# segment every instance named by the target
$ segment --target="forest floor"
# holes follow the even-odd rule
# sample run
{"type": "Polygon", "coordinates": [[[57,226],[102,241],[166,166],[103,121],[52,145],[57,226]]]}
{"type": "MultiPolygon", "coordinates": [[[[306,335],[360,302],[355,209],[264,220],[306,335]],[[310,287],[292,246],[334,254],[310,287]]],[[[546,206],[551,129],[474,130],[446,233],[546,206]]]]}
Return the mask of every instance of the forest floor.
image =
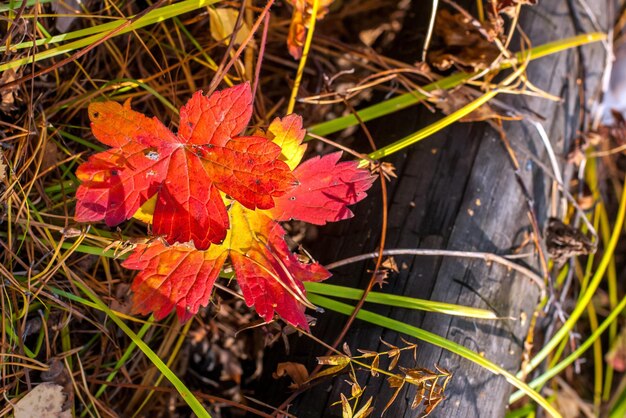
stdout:
{"type": "MultiPolygon", "coordinates": [[[[534,0],[476,0],[467,10],[450,1],[423,2],[424,21],[404,43],[417,45],[417,56],[410,60],[393,51],[413,5],[409,0],[158,1],[64,0],[13,0],[0,3],[0,227],[1,262],[0,415],[66,417],[291,416],[287,405],[270,404],[256,396],[266,353],[300,333],[333,352],[314,371],[288,358],[273,372],[276,379],[291,379],[296,391],[320,378],[343,373],[351,384],[337,401],[337,415],[363,418],[373,412],[350,371],[359,368],[382,374],[393,388],[412,383],[419,389],[414,405],[425,415],[435,410],[445,417],[445,385],[451,377],[445,369],[395,368],[398,355],[416,349],[410,334],[405,347],[390,346],[388,352],[352,352],[337,341],[320,341],[307,328],[323,310],[308,309],[305,323],[299,320],[303,308],[312,304],[331,311],[320,294],[362,303],[375,283],[382,285],[397,271],[393,258],[378,256],[368,289],[324,288],[326,282],[301,284],[317,274],[306,246],[322,231],[314,224],[296,221],[284,222],[288,251],[253,228],[247,239],[268,257],[259,274],[279,281],[269,312],[261,310],[260,293],[249,289],[254,280],[240,272],[235,258],[216,268],[217,279],[191,311],[180,292],[164,301],[141,286],[163,272],[137,252],[156,242],[167,248],[174,242],[151,221],[158,213],[144,206],[147,190],[138,198],[147,218],[132,213],[115,223],[103,219],[82,223],[76,207],[97,207],[102,201],[85,201],[86,161],[113,145],[102,138],[161,136],[158,126],[118,109],[108,120],[97,120],[106,108],[89,105],[107,101],[130,102],[133,110],[157,119],[174,132],[184,132],[185,104],[197,90],[209,94],[249,82],[253,111],[245,133],[263,136],[274,119],[299,114],[307,131],[305,160],[340,150],[355,176],[367,174],[369,180],[351,180],[345,184],[362,189],[357,197],[343,197],[336,220],[348,217],[347,206],[362,199],[372,180],[384,185],[396,181],[393,167],[384,159],[455,123],[486,121],[496,127],[509,116],[494,97],[503,93],[534,95],[554,100],[524,77],[528,60],[601,41],[609,51],[623,51],[625,15],[617,12],[612,39],[600,33],[558,40],[548,45],[531,45],[516,25],[520,10],[533,7],[534,0]],[[423,106],[440,116],[439,121],[378,150],[365,123],[411,106],[423,106]],[[391,360],[389,369],[378,367],[380,358],[391,360]],[[365,133],[366,141],[355,141],[357,131],[365,133]]],[[[539,354],[547,362],[540,374],[524,377],[533,389],[515,380],[522,395],[511,404],[509,417],[532,417],[542,408],[566,416],[626,416],[625,262],[623,236],[626,121],[609,108],[621,108],[620,60],[613,83],[603,83],[587,125],[576,135],[574,147],[558,157],[561,170],[577,173],[568,184],[554,186],[554,202],[565,202],[560,221],[528,238],[547,261],[534,275],[547,280],[545,299],[538,300],[538,313],[557,302],[562,316],[549,335],[537,335],[549,349],[528,345],[526,364],[539,354]],[[603,111],[599,104],[605,94],[610,97],[603,111]]],[[[132,154],[116,154],[105,162],[118,165],[90,172],[104,189],[100,175],[116,176],[120,167],[132,168],[132,154]]],[[[432,302],[382,295],[375,304],[409,304],[425,310],[444,309],[432,302]]],[[[493,312],[449,304],[454,314],[489,318],[493,312]]],[[[219,114],[232,122],[248,106],[221,101],[216,106],[235,108],[219,114]]],[[[167,286],[199,282],[194,274],[177,272],[167,286]]],[[[183,250],[214,263],[197,239],[183,250]]],[[[232,220],[238,198],[221,189],[232,220]]],[[[174,235],[181,224],[175,218],[168,226],[174,235]]],[[[232,160],[228,171],[245,164],[245,160],[232,160]]],[[[150,159],[152,147],[140,150],[150,159]]]]}

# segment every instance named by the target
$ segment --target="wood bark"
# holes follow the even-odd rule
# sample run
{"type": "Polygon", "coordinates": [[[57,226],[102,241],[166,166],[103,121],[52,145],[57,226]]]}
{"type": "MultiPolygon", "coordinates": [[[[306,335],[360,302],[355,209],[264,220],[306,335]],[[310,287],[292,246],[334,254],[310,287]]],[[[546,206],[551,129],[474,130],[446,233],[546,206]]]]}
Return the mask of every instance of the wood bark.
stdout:
{"type": "MultiPolygon", "coordinates": [[[[527,201],[498,133],[486,123],[458,123],[388,159],[396,166],[398,177],[389,186],[389,220],[386,248],[418,248],[475,251],[509,254],[516,250],[530,230],[527,201]]],[[[400,272],[390,276],[384,292],[493,310],[503,320],[477,320],[366,304],[365,308],[435,333],[465,346],[513,373],[518,371],[531,318],[538,302],[539,290],[528,278],[495,264],[460,258],[396,256],[400,272]]],[[[521,112],[536,116],[545,129],[562,167],[579,129],[587,123],[588,114],[598,91],[606,60],[605,48],[598,43],[539,59],[529,64],[527,77],[535,86],[562,99],[557,102],[542,98],[523,96],[497,97],[521,112]]],[[[447,399],[432,413],[432,417],[501,417],[505,415],[512,386],[502,378],[465,359],[418,340],[417,362],[404,353],[399,365],[432,369],[438,364],[454,374],[446,393],[447,399]]],[[[594,18],[600,28],[590,19],[579,1],[544,1],[534,7],[525,7],[519,24],[535,46],[581,33],[607,29],[614,23],[615,5],[608,1],[593,2],[594,18]]],[[[368,199],[357,206],[355,219],[323,228],[311,251],[323,262],[330,262],[377,250],[381,230],[380,188],[373,188],[368,199]]],[[[504,129],[521,165],[519,174],[532,199],[531,203],[542,230],[549,214],[549,196],[552,180],[538,163],[549,166],[545,148],[534,125],[526,121],[504,122],[504,129]]],[[[288,411],[302,418],[341,417],[341,406],[330,406],[351,391],[344,375],[319,385],[298,397],[288,411]]],[[[421,105],[368,124],[378,144],[391,143],[441,118],[442,114],[432,114],[421,105]]],[[[375,351],[387,350],[379,339],[403,347],[402,337],[415,341],[407,336],[356,320],[345,339],[354,354],[358,348],[375,351]]],[[[305,337],[292,338],[290,354],[275,350],[266,360],[265,369],[271,373],[278,361],[300,362],[313,369],[316,356],[326,354],[324,349],[305,337]]],[[[403,59],[417,61],[422,50],[405,46],[410,42],[418,46],[413,22],[428,16],[431,2],[414,1],[399,40],[403,59]]],[[[366,288],[374,262],[369,260],[336,269],[329,283],[366,288]]],[[[374,396],[375,416],[379,416],[393,392],[383,376],[373,377],[366,371],[359,371],[359,382],[367,388],[362,399],[374,396]]],[[[320,313],[313,334],[330,343],[337,335],[348,317],[331,312],[320,313]]],[[[413,387],[407,384],[386,413],[386,417],[417,417],[421,410],[411,410],[410,406],[416,394],[413,387]]],[[[265,386],[261,399],[285,399],[287,381],[274,381],[265,386]]],[[[540,273],[537,255],[520,262],[540,273]]]]}

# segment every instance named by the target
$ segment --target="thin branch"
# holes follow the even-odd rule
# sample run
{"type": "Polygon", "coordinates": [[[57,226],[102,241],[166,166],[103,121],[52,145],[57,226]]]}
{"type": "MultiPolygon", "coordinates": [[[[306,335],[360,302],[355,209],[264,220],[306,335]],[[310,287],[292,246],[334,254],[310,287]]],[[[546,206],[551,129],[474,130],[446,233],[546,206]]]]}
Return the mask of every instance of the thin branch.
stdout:
{"type": "MultiPolygon", "coordinates": [[[[450,250],[421,249],[388,249],[383,251],[383,256],[411,255],[416,256],[440,256],[481,259],[488,263],[493,262],[500,264],[518,272],[527,277],[537,285],[541,292],[541,298],[545,297],[546,287],[544,281],[539,275],[527,268],[511,261],[505,257],[491,253],[483,252],[456,251],[450,250]]],[[[343,266],[365,260],[379,257],[379,252],[371,252],[337,261],[324,266],[330,270],[343,266]]]]}

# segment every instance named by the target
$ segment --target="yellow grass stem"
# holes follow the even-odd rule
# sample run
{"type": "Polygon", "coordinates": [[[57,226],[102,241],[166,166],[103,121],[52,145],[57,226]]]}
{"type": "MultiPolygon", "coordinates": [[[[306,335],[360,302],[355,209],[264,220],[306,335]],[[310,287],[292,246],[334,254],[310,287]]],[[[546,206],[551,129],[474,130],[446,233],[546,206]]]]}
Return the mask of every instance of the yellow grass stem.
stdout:
{"type": "Polygon", "coordinates": [[[289,114],[293,112],[297,95],[306,64],[314,32],[319,6],[319,0],[314,0],[307,35],[303,49],[302,55],[300,60],[291,94],[286,114],[289,114]]]}

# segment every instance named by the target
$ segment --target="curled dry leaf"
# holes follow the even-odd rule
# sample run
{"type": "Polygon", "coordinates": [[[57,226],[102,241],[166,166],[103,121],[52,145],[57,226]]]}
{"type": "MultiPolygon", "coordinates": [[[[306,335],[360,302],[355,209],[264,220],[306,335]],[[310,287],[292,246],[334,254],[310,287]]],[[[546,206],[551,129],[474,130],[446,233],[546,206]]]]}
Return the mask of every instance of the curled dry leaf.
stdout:
{"type": "MultiPolygon", "coordinates": [[[[15,93],[17,90],[17,85],[12,87],[4,88],[0,91],[0,112],[8,113],[16,109],[14,105],[15,101],[15,93]]],[[[0,85],[6,84],[12,82],[20,76],[14,69],[9,69],[4,71],[0,77],[0,85]]]]}
{"type": "Polygon", "coordinates": [[[442,48],[431,51],[428,55],[429,60],[437,69],[446,70],[456,65],[462,69],[474,71],[487,68],[499,56],[500,51],[490,38],[494,36],[493,30],[481,26],[479,22],[462,13],[452,13],[446,9],[442,9],[438,12],[434,32],[441,40],[443,44],[442,48]]]}
{"type": "MultiPolygon", "coordinates": [[[[313,4],[313,0],[287,0],[293,7],[293,11],[287,41],[288,50],[293,59],[300,59],[302,54],[302,49],[305,41],[307,29],[311,18],[311,12],[313,4]]],[[[319,0],[317,16],[317,20],[323,19],[326,15],[333,0],[319,0]]]]}
{"type": "Polygon", "coordinates": [[[4,154],[1,149],[0,152],[0,182],[1,182],[7,179],[7,169],[8,169],[4,161],[5,159],[4,154]]]}
{"type": "Polygon", "coordinates": [[[338,373],[345,369],[350,363],[350,358],[346,356],[342,355],[334,355],[332,356],[327,356],[317,357],[318,364],[322,365],[326,365],[333,366],[326,369],[322,370],[313,376],[311,376],[311,379],[316,379],[325,376],[333,375],[338,373]]]}
{"type": "Polygon", "coordinates": [[[277,365],[277,369],[272,375],[273,379],[278,379],[284,376],[288,376],[292,379],[293,383],[289,385],[289,389],[296,389],[300,387],[303,383],[307,382],[309,378],[309,374],[306,368],[303,364],[294,362],[282,362],[277,365]]]}

